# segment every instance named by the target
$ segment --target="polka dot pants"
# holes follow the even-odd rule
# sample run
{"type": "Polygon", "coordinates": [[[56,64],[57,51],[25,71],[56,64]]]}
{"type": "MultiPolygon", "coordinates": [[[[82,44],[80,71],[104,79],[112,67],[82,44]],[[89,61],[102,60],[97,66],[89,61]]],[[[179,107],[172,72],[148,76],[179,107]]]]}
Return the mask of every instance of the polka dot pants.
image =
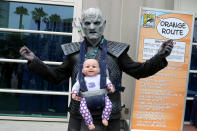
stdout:
{"type": "MultiPolygon", "coordinates": [[[[86,98],[82,98],[80,105],[80,112],[85,121],[85,124],[88,126],[92,124],[93,124],[93,119],[88,108],[87,109],[87,105],[85,99],[86,98]]],[[[105,99],[105,105],[102,115],[102,119],[105,120],[109,120],[112,108],[112,104],[108,96],[106,94],[105,99]]]]}
{"type": "Polygon", "coordinates": [[[105,99],[105,105],[102,115],[102,119],[105,120],[109,120],[112,108],[112,104],[108,96],[106,94],[105,99]]]}

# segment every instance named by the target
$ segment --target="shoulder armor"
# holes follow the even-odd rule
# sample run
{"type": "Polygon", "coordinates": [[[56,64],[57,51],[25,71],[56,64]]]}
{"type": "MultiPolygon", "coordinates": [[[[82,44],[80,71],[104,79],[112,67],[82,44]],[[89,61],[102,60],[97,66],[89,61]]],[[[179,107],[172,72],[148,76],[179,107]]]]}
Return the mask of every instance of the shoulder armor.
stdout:
{"type": "MultiPolygon", "coordinates": [[[[129,49],[129,45],[124,43],[117,42],[111,41],[107,41],[107,51],[112,55],[116,57],[119,57],[125,50],[129,49]]],[[[64,53],[64,55],[68,55],[79,51],[80,49],[80,43],[82,42],[72,42],[74,43],[70,43],[62,44],[61,47],[64,53]]]]}
{"type": "Polygon", "coordinates": [[[109,41],[107,43],[107,51],[111,54],[116,57],[119,57],[124,51],[129,49],[129,45],[124,43],[109,41]]]}
{"type": "Polygon", "coordinates": [[[61,47],[64,53],[64,55],[68,55],[76,52],[80,50],[80,42],[72,42],[74,43],[70,43],[62,44],[61,47]]]}

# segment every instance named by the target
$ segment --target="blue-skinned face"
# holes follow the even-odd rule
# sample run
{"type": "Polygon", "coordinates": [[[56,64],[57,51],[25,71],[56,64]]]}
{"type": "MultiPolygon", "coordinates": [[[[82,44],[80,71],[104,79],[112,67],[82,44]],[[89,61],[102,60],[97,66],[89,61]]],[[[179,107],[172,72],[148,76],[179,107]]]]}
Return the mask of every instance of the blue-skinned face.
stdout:
{"type": "Polygon", "coordinates": [[[81,23],[82,28],[85,36],[88,40],[100,40],[103,34],[105,26],[105,22],[106,23],[102,18],[100,10],[93,8],[89,8],[91,9],[86,10],[83,15],[83,17],[81,23]]]}

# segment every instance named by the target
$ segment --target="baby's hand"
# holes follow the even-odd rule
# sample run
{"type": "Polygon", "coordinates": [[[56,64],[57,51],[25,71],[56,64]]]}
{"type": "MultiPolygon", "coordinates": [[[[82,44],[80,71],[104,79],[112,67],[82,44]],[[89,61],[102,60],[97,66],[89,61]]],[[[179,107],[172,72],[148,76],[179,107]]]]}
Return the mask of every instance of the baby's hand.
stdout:
{"type": "Polygon", "coordinates": [[[113,85],[112,85],[108,87],[109,91],[113,93],[115,92],[115,87],[114,89],[113,85]]]}
{"type": "Polygon", "coordinates": [[[72,95],[72,99],[75,100],[76,94],[74,92],[72,95]]]}

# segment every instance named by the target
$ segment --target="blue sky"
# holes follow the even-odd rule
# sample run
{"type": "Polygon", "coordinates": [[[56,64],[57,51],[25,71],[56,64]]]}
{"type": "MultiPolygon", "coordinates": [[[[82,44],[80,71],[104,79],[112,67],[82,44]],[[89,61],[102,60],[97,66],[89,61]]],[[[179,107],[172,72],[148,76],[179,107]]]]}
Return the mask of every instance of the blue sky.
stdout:
{"type": "Polygon", "coordinates": [[[26,30],[27,29],[35,29],[37,27],[33,20],[32,19],[31,13],[35,8],[39,8],[42,7],[43,9],[48,15],[49,17],[52,14],[57,14],[62,18],[60,19],[73,18],[73,7],[65,6],[48,5],[38,4],[21,3],[14,2],[10,2],[9,15],[9,28],[18,28],[19,22],[19,15],[15,14],[16,7],[21,6],[22,6],[28,9],[28,11],[29,15],[23,15],[23,24],[26,30]]]}

